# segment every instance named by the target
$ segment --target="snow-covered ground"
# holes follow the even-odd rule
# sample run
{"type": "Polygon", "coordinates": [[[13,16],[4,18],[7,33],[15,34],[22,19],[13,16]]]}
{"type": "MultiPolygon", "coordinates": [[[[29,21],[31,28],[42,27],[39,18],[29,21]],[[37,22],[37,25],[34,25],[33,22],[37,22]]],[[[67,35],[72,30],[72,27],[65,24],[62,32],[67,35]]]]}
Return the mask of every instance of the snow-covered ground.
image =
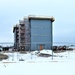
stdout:
{"type": "MultiPolygon", "coordinates": [[[[3,53],[6,54],[9,56],[9,59],[1,61],[0,62],[0,74],[3,75],[75,75],[75,66],[74,68],[75,64],[75,50],[71,51],[68,51],[60,53],[54,53],[53,56],[54,54],[53,61],[51,56],[49,57],[39,57],[35,54],[37,54],[37,50],[36,52],[33,52],[25,54],[21,54],[17,52],[13,53],[3,53]],[[19,61],[22,59],[24,61],[19,61]]],[[[49,53],[48,51],[46,52],[45,51],[42,53],[47,53],[47,52],[49,53]]]]}

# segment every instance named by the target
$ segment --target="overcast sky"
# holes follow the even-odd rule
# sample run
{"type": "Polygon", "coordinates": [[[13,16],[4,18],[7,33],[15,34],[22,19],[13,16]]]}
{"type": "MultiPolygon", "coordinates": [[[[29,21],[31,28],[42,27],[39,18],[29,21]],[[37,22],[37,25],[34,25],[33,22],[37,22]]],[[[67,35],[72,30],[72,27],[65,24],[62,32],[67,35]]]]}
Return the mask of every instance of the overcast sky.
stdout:
{"type": "Polygon", "coordinates": [[[17,22],[18,24],[18,20],[23,18],[24,16],[33,15],[40,15],[53,16],[55,18],[55,22],[53,24],[53,38],[54,36],[53,41],[56,42],[75,42],[75,0],[0,0],[0,42],[13,42],[14,39],[12,38],[14,37],[13,34],[13,24],[14,26],[17,22]]]}

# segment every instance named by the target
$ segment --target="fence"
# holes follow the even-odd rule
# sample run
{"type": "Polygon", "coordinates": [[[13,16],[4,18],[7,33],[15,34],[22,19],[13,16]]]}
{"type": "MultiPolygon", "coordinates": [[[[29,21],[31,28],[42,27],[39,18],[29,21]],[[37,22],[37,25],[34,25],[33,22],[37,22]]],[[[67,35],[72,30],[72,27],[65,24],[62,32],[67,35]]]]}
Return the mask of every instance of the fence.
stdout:
{"type": "MultiPolygon", "coordinates": [[[[68,59],[72,58],[73,59],[74,58],[75,60],[75,57],[71,55],[75,55],[75,50],[74,52],[75,47],[75,43],[63,42],[54,42],[52,43],[45,43],[37,44],[39,43],[35,44],[37,43],[32,44],[32,46],[32,50],[34,48],[35,50],[33,51],[42,51],[42,49],[47,50],[53,49],[52,50],[52,55],[51,53],[52,56],[48,58],[48,60],[53,59],[54,60],[59,58],[60,60],[65,59],[65,60],[68,59]],[[58,47],[56,48],[55,49],[54,51],[54,46],[55,47],[58,47]],[[52,45],[53,43],[53,47],[52,45]],[[64,48],[65,47],[67,48],[64,48]]],[[[44,60],[41,58],[40,57],[40,56],[37,55],[37,53],[35,53],[31,50],[29,49],[27,50],[27,47],[26,49],[25,51],[25,48],[22,52],[20,49],[20,52],[16,46],[16,49],[17,51],[14,50],[14,43],[0,43],[0,51],[1,49],[5,50],[1,52],[1,53],[5,53],[10,57],[11,57],[12,60],[16,60],[14,59],[18,60],[22,58],[22,59],[27,60],[33,60],[31,59],[36,60],[38,60],[39,58],[41,59],[39,60],[44,60]],[[7,49],[8,47],[8,51],[4,52],[6,50],[4,49],[7,49]],[[29,57],[28,55],[29,53],[29,57]]],[[[24,43],[25,47],[26,47],[28,46],[26,45],[31,45],[31,44],[25,44],[24,43]]],[[[31,46],[28,47],[30,48],[31,46]]],[[[45,54],[44,56],[46,56],[45,54]]],[[[9,58],[8,60],[10,60],[9,58]]]]}
{"type": "Polygon", "coordinates": [[[63,47],[62,46],[70,47],[74,49],[75,47],[75,43],[65,42],[52,42],[54,43],[45,42],[37,43],[39,42],[35,43],[30,43],[32,44],[28,43],[27,44],[23,43],[17,43],[15,44],[11,42],[2,42],[4,43],[0,43],[0,49],[6,47],[12,48],[13,49],[17,49],[18,52],[18,48],[19,49],[23,50],[22,49],[27,51],[28,49],[28,51],[35,50],[49,49],[51,49],[52,51],[53,47],[54,46],[61,47],[59,46],[63,47]],[[53,45],[53,46],[52,47],[52,45],[53,45]]]}

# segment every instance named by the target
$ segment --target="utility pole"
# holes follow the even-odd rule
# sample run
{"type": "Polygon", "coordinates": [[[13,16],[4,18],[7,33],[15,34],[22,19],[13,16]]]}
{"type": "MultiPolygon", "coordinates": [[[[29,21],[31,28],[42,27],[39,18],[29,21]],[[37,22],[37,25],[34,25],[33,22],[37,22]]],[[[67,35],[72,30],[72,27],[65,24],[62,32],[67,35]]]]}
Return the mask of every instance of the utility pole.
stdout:
{"type": "MultiPolygon", "coordinates": [[[[53,60],[53,25],[51,24],[52,27],[51,28],[51,33],[52,33],[51,38],[52,39],[51,44],[52,44],[52,60],[53,60]]],[[[51,22],[52,23],[52,22],[51,22]]]]}

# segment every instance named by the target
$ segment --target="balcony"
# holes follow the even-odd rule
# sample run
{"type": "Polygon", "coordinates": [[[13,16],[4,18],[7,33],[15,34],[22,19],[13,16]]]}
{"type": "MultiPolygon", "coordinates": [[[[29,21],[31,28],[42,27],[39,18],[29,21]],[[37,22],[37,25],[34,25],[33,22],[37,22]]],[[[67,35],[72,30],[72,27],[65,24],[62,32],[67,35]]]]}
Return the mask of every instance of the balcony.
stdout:
{"type": "Polygon", "coordinates": [[[25,40],[25,36],[20,36],[20,39],[25,40]]]}
{"type": "Polygon", "coordinates": [[[25,39],[25,36],[20,36],[21,39],[25,39]]]}
{"type": "Polygon", "coordinates": [[[24,43],[20,43],[20,46],[25,46],[25,44],[24,43]]]}
{"type": "Polygon", "coordinates": [[[25,27],[21,27],[20,29],[21,31],[25,31],[25,27]]]}
{"type": "Polygon", "coordinates": [[[20,25],[23,25],[24,24],[24,20],[19,20],[20,25]]]}
{"type": "Polygon", "coordinates": [[[20,34],[21,34],[26,32],[24,30],[20,30],[20,34]]]}
{"type": "Polygon", "coordinates": [[[25,29],[25,27],[23,26],[21,26],[20,29],[25,29]]]}
{"type": "Polygon", "coordinates": [[[25,33],[20,33],[20,36],[24,36],[25,38],[25,33]]]}
{"type": "Polygon", "coordinates": [[[19,33],[19,29],[18,28],[17,33],[19,33]]]}

